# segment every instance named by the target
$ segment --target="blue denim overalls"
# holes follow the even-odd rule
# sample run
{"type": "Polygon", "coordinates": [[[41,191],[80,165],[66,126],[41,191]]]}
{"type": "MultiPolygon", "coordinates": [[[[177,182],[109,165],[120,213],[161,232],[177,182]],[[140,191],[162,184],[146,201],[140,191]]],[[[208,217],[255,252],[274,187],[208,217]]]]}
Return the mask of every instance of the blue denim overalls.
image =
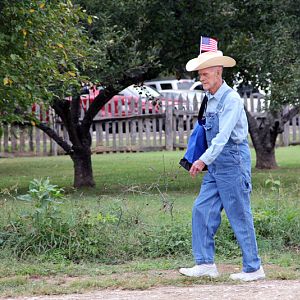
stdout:
{"type": "MultiPolygon", "coordinates": [[[[260,268],[261,261],[258,255],[257,245],[250,204],[251,182],[251,161],[250,152],[247,140],[239,144],[236,143],[230,138],[217,158],[208,167],[208,171],[203,178],[200,192],[193,206],[192,221],[192,244],[194,257],[197,264],[201,264],[214,263],[215,248],[214,237],[217,230],[221,222],[221,212],[224,207],[225,211],[242,251],[244,272],[253,272],[260,268]]],[[[219,114],[222,109],[224,101],[231,89],[224,93],[218,105],[215,113],[207,113],[205,126],[208,145],[210,147],[212,139],[219,133],[219,114]]]]}

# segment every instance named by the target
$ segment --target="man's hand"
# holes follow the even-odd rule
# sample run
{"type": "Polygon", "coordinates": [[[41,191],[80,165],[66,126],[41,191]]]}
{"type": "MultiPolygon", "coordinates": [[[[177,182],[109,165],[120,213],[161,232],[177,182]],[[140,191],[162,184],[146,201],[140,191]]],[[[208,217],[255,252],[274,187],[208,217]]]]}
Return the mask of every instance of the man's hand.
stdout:
{"type": "Polygon", "coordinates": [[[194,177],[204,169],[205,165],[205,163],[204,162],[200,160],[196,160],[193,164],[189,172],[191,176],[191,177],[195,178],[194,177]]]}

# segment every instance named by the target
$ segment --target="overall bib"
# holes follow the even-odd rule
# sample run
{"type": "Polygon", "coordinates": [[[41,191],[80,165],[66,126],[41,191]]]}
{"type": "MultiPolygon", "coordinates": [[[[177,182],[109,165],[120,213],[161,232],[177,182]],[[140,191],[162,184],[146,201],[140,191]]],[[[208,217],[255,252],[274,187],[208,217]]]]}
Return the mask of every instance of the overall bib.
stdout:
{"type": "MultiPolygon", "coordinates": [[[[192,245],[194,258],[197,264],[209,264],[214,263],[215,247],[214,237],[221,222],[221,211],[224,209],[241,249],[243,258],[243,272],[254,272],[260,268],[261,261],[258,255],[258,251],[252,214],[250,204],[251,182],[251,161],[250,152],[247,140],[239,144],[236,143],[230,138],[219,155],[208,167],[208,172],[204,175],[201,187],[200,192],[194,203],[192,215],[192,245]]],[[[224,93],[216,109],[216,112],[206,114],[206,122],[205,126],[207,142],[209,147],[213,138],[219,133],[219,115],[222,110],[226,96],[231,90],[224,93]]]]}

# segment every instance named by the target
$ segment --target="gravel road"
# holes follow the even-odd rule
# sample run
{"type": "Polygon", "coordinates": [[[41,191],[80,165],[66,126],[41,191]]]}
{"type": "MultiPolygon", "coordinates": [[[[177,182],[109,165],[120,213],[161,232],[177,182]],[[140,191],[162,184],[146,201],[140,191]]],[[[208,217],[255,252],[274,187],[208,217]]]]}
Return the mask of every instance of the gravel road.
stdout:
{"type": "Polygon", "coordinates": [[[134,291],[128,290],[115,290],[109,289],[90,292],[89,293],[53,296],[20,297],[16,298],[2,298],[0,299],[13,300],[96,300],[147,300],[157,299],[162,300],[170,300],[174,299],[179,300],[197,299],[206,300],[222,300],[244,300],[242,299],[253,300],[257,299],[264,300],[273,300],[277,299],[284,300],[291,299],[295,300],[300,299],[300,280],[266,280],[256,282],[236,284],[216,284],[196,285],[188,287],[180,287],[166,286],[153,288],[141,291],[139,290],[134,291]]]}

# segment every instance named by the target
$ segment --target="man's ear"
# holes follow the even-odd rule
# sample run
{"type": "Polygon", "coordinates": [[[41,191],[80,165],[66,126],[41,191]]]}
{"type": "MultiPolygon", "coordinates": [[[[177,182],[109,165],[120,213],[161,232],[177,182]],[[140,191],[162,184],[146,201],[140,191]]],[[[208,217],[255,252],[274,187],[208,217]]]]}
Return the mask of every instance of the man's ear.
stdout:
{"type": "Polygon", "coordinates": [[[223,67],[222,66],[218,66],[217,71],[218,75],[222,77],[223,69],[223,67]]]}

